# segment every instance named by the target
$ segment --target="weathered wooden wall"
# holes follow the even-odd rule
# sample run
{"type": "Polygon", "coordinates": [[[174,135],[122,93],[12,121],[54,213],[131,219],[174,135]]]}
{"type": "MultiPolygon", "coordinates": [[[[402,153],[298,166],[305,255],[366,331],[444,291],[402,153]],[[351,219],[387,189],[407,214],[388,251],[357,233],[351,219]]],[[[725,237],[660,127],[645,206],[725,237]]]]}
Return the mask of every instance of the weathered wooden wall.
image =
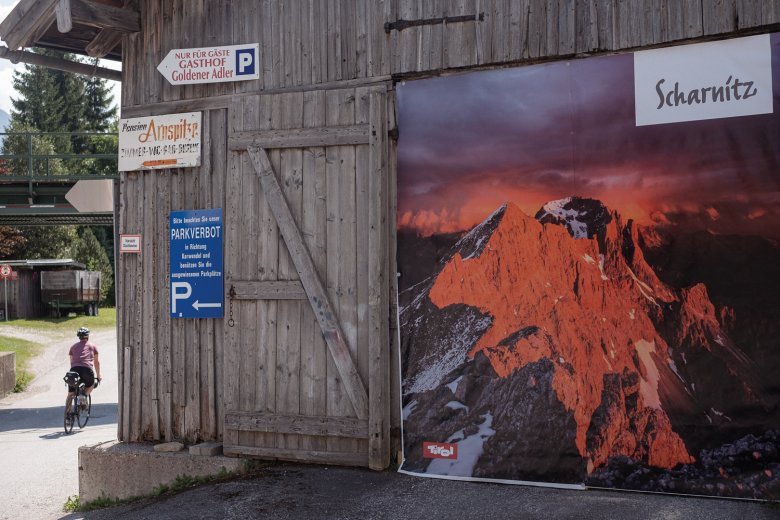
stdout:
{"type": "Polygon", "coordinates": [[[780,23],[780,2],[776,0],[292,0],[177,0],[155,1],[141,1],[143,32],[130,37],[124,48],[123,109],[125,116],[169,111],[177,106],[202,107],[228,106],[232,94],[274,90],[304,89],[310,85],[343,86],[343,82],[383,79],[392,74],[436,72],[446,69],[518,63],[596,53],[601,53],[765,30],[780,23]],[[170,49],[256,42],[261,43],[260,81],[204,85],[170,86],[155,68],[170,49]],[[385,24],[398,21],[482,15],[481,19],[451,23],[436,23],[385,32],[385,24]],[[152,108],[149,104],[172,102],[152,108]]]}
{"type": "MultiPolygon", "coordinates": [[[[40,281],[40,272],[24,269],[26,270],[17,269],[18,277],[16,280],[7,280],[8,306],[9,318],[32,318],[44,316],[47,311],[41,300],[40,281]]],[[[0,309],[3,309],[5,304],[5,292],[2,281],[0,281],[0,309]]]]}
{"type": "Polygon", "coordinates": [[[369,158],[370,144],[267,146],[271,163],[347,337],[347,342],[376,414],[390,413],[390,425],[356,422],[307,300],[234,299],[235,328],[227,327],[229,307],[224,320],[170,320],[168,297],[168,212],[220,206],[226,215],[225,269],[226,291],[234,281],[295,281],[299,279],[245,152],[229,144],[243,131],[260,131],[289,138],[285,129],[364,125],[385,135],[395,128],[392,88],[388,95],[381,124],[371,117],[370,93],[379,86],[386,91],[393,79],[480,67],[505,66],[773,30],[780,24],[780,1],[730,0],[145,0],[140,1],[143,31],[123,39],[123,117],[203,110],[203,165],[198,168],[121,174],[119,232],[143,235],[143,254],[120,256],[118,279],[121,440],[220,439],[253,448],[257,454],[309,451],[315,460],[331,460],[323,452],[342,453],[342,462],[366,463],[366,452],[385,450],[376,460],[387,460],[387,446],[372,444],[368,432],[383,434],[400,424],[397,358],[371,342],[377,337],[388,344],[396,342],[393,279],[395,268],[395,142],[385,140],[387,156],[378,171],[369,158]],[[170,86],[155,68],[171,49],[260,42],[260,80],[206,85],[170,86]],[[345,418],[339,426],[331,422],[321,428],[354,432],[338,439],[311,436],[295,422],[297,416],[345,418]],[[399,21],[467,16],[469,20],[387,30],[384,25],[399,21]],[[371,191],[377,170],[387,184],[383,190],[371,191]],[[381,208],[381,223],[371,221],[371,208],[381,208]],[[383,237],[376,249],[368,236],[379,231],[383,237]],[[379,284],[374,283],[375,269],[386,270],[379,284]],[[283,424],[270,420],[268,413],[283,417],[283,424]],[[253,419],[242,420],[243,412],[256,412],[253,419]],[[384,321],[387,327],[376,329],[370,324],[384,321]],[[385,386],[370,386],[371,377],[385,386]]]}

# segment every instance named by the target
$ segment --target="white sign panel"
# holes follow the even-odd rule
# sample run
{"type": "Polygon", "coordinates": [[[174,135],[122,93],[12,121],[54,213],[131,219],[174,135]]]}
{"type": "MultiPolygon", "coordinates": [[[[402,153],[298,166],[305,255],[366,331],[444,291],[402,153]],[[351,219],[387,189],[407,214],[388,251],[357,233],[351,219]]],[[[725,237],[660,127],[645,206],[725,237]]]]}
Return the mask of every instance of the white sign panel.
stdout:
{"type": "Polygon", "coordinates": [[[638,52],[634,54],[636,124],[640,126],[772,113],[773,107],[770,40],[768,34],[743,38],[638,52]]]}
{"type": "Polygon", "coordinates": [[[200,166],[201,162],[201,112],[187,113],[124,119],[119,120],[119,171],[126,171],[200,166]]]}
{"type": "Polygon", "coordinates": [[[120,253],[141,253],[141,235],[126,235],[122,234],[124,235],[120,235],[120,253]]]}
{"type": "Polygon", "coordinates": [[[253,44],[185,49],[177,49],[171,50],[156,68],[172,85],[213,83],[254,80],[259,79],[258,59],[259,55],[259,44],[253,44]]]}

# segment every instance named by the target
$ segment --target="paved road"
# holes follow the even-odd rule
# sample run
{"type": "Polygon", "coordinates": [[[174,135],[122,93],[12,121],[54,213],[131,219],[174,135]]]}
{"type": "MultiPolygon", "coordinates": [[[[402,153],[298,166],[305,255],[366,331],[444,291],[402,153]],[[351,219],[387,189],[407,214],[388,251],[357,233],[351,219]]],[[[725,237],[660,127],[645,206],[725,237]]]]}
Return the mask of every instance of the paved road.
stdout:
{"type": "Polygon", "coordinates": [[[213,519],[238,520],[257,519],[292,520],[346,519],[363,520],[394,519],[459,520],[463,519],[486,520],[514,519],[533,520],[595,519],[660,520],[722,520],[731,519],[770,520],[780,518],[780,505],[741,501],[593,490],[575,491],[535,487],[474,483],[421,478],[389,472],[378,473],[359,469],[283,464],[263,468],[255,478],[204,486],[170,497],[87,513],[68,515],[66,520],[138,520],[155,519],[178,520],[213,519]]]}
{"type": "Polygon", "coordinates": [[[0,520],[15,520],[22,518],[31,520],[61,518],[64,514],[61,509],[68,497],[78,494],[78,447],[114,439],[117,432],[117,398],[116,331],[93,333],[91,339],[100,348],[101,370],[104,382],[93,393],[92,415],[86,427],[81,431],[76,424],[72,435],[64,435],[63,416],[66,390],[62,377],[69,367],[67,352],[70,345],[76,341],[74,328],[73,338],[59,341],[49,346],[36,363],[43,370],[32,383],[29,391],[22,394],[13,394],[0,401],[0,449],[3,471],[0,471],[0,520]]]}

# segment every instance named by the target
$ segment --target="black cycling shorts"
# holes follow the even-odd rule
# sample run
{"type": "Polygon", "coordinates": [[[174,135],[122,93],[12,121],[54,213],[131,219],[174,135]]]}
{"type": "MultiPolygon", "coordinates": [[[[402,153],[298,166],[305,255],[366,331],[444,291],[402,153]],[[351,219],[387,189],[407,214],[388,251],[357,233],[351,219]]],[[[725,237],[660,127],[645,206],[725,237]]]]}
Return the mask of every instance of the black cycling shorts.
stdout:
{"type": "MultiPolygon", "coordinates": [[[[87,367],[81,366],[75,366],[70,369],[78,373],[82,382],[84,383],[86,388],[93,387],[95,380],[95,378],[93,370],[87,367]]],[[[69,385],[69,392],[76,392],[76,388],[69,385]]]]}

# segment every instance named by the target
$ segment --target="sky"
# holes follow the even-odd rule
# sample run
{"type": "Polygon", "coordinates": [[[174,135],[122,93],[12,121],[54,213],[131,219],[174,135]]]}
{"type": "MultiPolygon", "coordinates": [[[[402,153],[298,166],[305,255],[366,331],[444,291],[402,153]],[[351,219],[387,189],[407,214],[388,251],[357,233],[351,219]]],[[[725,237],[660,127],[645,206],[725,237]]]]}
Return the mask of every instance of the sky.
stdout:
{"type": "Polygon", "coordinates": [[[644,224],[675,225],[721,233],[746,233],[780,238],[780,112],[780,35],[772,36],[775,114],[636,127],[634,112],[633,54],[626,54],[461,74],[406,82],[398,86],[398,226],[413,228],[425,234],[463,230],[479,223],[504,202],[513,202],[531,217],[547,201],[575,195],[599,199],[622,215],[644,224]]]}
{"type": "MultiPolygon", "coordinates": [[[[10,61],[4,59],[0,59],[0,109],[10,114],[12,106],[11,101],[12,97],[16,97],[13,89],[13,85],[12,81],[14,70],[24,70],[24,64],[13,65],[10,61]]],[[[18,2],[20,0],[0,0],[0,21],[3,20],[18,2]]],[[[121,83],[112,81],[107,82],[111,88],[117,107],[119,104],[121,83]]],[[[121,64],[108,60],[101,60],[101,65],[108,68],[121,69],[121,64]]],[[[5,46],[1,39],[0,44],[5,46]]]]}

